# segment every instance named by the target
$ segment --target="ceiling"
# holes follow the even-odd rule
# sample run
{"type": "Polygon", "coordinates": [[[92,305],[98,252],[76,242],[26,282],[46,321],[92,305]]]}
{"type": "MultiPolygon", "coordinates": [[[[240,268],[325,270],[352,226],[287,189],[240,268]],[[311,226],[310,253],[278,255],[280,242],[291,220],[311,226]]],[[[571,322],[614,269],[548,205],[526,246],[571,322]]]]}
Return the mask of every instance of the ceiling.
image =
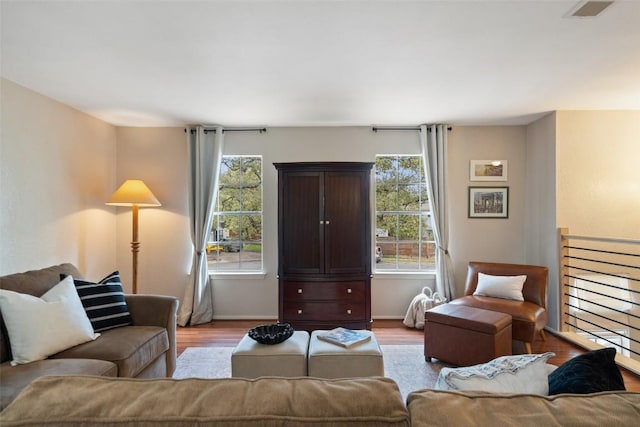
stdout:
{"type": "Polygon", "coordinates": [[[59,1],[1,0],[1,76],[117,126],[178,126],[198,123],[231,126],[294,126],[407,125],[442,122],[457,125],[527,124],[551,110],[640,110],[640,0],[619,0],[594,19],[569,16],[582,2],[577,0],[367,1],[258,0],[248,1],[183,0],[59,1]]]}

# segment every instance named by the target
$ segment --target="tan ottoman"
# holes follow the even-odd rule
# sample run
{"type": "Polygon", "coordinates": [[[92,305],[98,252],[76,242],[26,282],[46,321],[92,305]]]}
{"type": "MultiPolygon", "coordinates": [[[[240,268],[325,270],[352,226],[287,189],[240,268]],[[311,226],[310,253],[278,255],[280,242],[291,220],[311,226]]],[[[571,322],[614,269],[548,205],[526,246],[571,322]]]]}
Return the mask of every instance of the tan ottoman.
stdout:
{"type": "Polygon", "coordinates": [[[328,378],[342,378],[376,376],[384,376],[383,354],[372,331],[362,331],[372,336],[369,341],[346,348],[317,339],[317,335],[326,331],[318,330],[312,332],[309,344],[308,357],[308,373],[309,377],[328,378]]]}
{"type": "Polygon", "coordinates": [[[425,311],[424,338],[424,349],[425,359],[429,362],[431,357],[460,366],[468,366],[487,362],[497,357],[512,354],[512,317],[507,314],[455,304],[444,304],[425,311]]]}
{"type": "Polygon", "coordinates": [[[295,331],[290,338],[281,343],[273,345],[260,344],[246,334],[232,352],[231,362],[232,377],[253,378],[264,376],[297,377],[307,375],[307,351],[309,343],[309,333],[305,331],[295,331]]]}

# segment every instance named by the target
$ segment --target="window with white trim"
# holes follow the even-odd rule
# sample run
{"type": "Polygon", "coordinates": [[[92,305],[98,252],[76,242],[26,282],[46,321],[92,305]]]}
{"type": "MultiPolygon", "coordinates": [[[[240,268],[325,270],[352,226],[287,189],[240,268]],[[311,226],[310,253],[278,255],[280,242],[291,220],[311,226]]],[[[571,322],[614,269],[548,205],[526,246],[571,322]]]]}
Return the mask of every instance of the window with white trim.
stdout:
{"type": "Polygon", "coordinates": [[[263,227],[262,210],[262,156],[223,156],[219,180],[218,194],[211,233],[207,246],[207,251],[209,271],[214,273],[227,272],[255,272],[262,271],[263,266],[262,247],[262,231],[263,227]]]}
{"type": "Polygon", "coordinates": [[[376,244],[375,248],[376,272],[430,272],[435,270],[435,247],[431,219],[431,206],[429,201],[422,159],[421,155],[376,155],[376,215],[375,232],[376,244]]]}

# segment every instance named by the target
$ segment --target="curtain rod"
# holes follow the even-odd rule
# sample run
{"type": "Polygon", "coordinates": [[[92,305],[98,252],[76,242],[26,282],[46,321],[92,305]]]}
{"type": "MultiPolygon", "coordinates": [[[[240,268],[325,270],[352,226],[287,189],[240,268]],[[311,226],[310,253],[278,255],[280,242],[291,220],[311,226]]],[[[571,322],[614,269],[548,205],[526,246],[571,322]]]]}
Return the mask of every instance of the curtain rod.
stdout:
{"type": "MultiPolygon", "coordinates": [[[[230,132],[258,132],[260,133],[267,132],[267,128],[265,127],[261,127],[263,128],[223,128],[223,133],[230,132]]],[[[205,134],[211,132],[216,133],[216,128],[205,128],[204,131],[205,134]]],[[[195,133],[195,129],[191,129],[191,133],[195,133]]],[[[185,127],[184,131],[187,132],[187,130],[185,127]]]]}
{"type": "MultiPolygon", "coordinates": [[[[373,126],[372,129],[373,132],[384,131],[391,131],[395,130],[400,131],[421,131],[421,127],[379,127],[373,126]]],[[[452,130],[452,127],[448,126],[447,128],[448,132],[452,130]]],[[[430,131],[429,128],[428,131],[430,131]]]]}

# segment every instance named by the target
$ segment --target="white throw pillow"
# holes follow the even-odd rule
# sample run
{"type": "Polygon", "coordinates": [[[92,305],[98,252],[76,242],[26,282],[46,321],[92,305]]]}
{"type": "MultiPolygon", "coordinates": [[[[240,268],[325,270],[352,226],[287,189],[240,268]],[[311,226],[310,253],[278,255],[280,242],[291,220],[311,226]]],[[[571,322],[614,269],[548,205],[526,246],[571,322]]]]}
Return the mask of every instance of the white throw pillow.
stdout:
{"type": "Polygon", "coordinates": [[[476,289],[473,295],[478,296],[484,296],[523,301],[522,289],[527,276],[526,275],[514,276],[494,276],[481,273],[478,273],[478,280],[476,289]]]}
{"type": "Polygon", "coordinates": [[[71,347],[97,338],[100,334],[94,333],[93,328],[82,305],[71,276],[67,277],[48,291],[40,298],[31,295],[5,290],[0,290],[0,306],[9,337],[13,358],[11,365],[23,364],[44,359],[51,355],[71,347]]]}
{"type": "Polygon", "coordinates": [[[556,354],[548,352],[543,354],[506,356],[500,357],[486,363],[463,368],[442,368],[439,375],[435,388],[442,390],[472,390],[502,393],[528,393],[542,395],[548,395],[549,390],[548,381],[548,376],[551,365],[547,365],[547,360],[556,354]]]}

